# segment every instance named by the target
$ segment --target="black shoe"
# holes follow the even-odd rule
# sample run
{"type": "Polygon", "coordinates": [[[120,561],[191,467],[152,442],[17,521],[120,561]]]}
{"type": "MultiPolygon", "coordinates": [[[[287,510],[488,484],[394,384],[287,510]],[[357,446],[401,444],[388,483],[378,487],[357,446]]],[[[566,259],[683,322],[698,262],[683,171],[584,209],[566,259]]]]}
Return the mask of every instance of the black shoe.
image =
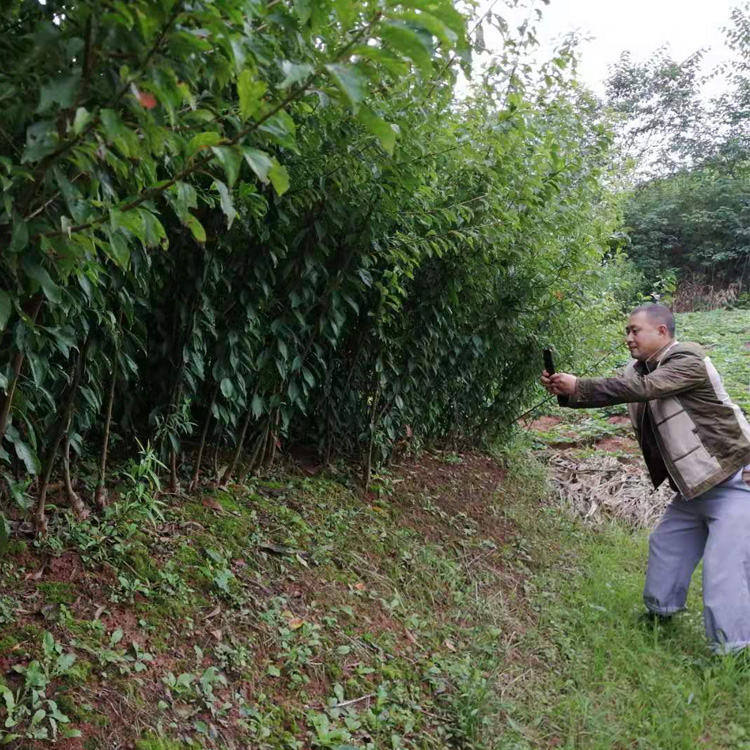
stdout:
{"type": "Polygon", "coordinates": [[[666,626],[672,624],[674,620],[672,615],[664,615],[648,610],[639,616],[639,622],[644,625],[651,626],[655,625],[662,626],[666,626]]]}

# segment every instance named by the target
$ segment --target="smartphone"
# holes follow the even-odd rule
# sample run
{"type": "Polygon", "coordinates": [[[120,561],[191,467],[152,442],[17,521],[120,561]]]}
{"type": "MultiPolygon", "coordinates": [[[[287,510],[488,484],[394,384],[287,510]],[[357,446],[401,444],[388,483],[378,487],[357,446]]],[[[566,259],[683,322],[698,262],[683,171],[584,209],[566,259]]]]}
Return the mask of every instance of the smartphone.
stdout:
{"type": "MultiPolygon", "coordinates": [[[[543,350],[544,368],[550,376],[556,373],[551,349],[547,348],[543,350]]],[[[568,396],[557,396],[557,401],[559,405],[564,406],[568,404],[568,396]]]]}
{"type": "Polygon", "coordinates": [[[555,374],[555,369],[551,350],[547,348],[543,350],[544,368],[550,376],[555,374]]]}

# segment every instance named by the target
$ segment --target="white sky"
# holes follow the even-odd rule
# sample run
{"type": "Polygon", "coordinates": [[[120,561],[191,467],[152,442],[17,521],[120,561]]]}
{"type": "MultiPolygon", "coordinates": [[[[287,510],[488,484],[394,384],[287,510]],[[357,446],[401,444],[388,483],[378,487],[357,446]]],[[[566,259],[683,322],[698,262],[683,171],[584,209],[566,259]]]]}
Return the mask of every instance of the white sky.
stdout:
{"type": "MultiPolygon", "coordinates": [[[[582,80],[598,93],[603,93],[603,82],[607,75],[609,65],[617,61],[622,51],[631,50],[634,60],[643,60],[664,44],[668,44],[673,58],[681,60],[700,48],[711,47],[703,62],[705,72],[730,55],[725,45],[721,28],[729,24],[731,9],[740,4],[741,0],[553,0],[546,6],[539,0],[535,5],[543,12],[543,19],[536,24],[542,49],[549,49],[567,32],[574,31],[593,38],[580,45],[581,58],[580,73],[582,80]]],[[[509,15],[499,2],[495,7],[500,14],[509,15]]],[[[489,7],[491,0],[483,0],[482,7],[489,7]]],[[[493,43],[488,35],[488,47],[493,43]]]]}

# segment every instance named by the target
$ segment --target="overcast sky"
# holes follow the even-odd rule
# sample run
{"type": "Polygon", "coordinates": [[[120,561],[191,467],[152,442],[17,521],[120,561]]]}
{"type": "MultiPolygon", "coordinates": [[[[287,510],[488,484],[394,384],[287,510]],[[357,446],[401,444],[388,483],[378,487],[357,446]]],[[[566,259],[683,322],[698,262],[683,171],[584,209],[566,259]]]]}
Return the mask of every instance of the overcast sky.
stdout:
{"type": "MultiPolygon", "coordinates": [[[[554,41],[568,32],[575,31],[593,38],[581,45],[581,78],[597,92],[602,93],[608,65],[616,61],[624,50],[630,50],[636,60],[645,59],[661,45],[668,44],[674,58],[681,60],[700,48],[711,47],[711,52],[706,55],[706,70],[730,55],[724,44],[721,28],[728,24],[731,9],[739,4],[741,0],[551,0],[548,6],[536,0],[544,16],[537,26],[543,48],[552,48],[554,41]]],[[[495,7],[502,15],[504,11],[499,2],[495,7]]],[[[484,0],[481,5],[489,7],[491,0],[484,0]]]]}

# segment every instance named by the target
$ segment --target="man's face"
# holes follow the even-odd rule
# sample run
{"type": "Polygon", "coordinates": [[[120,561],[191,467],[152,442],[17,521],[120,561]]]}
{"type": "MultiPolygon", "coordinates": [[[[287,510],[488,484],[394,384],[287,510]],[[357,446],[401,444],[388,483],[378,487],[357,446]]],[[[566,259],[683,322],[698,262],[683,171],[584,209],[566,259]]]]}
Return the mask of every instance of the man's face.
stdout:
{"type": "Polygon", "coordinates": [[[626,329],[626,343],[633,358],[642,361],[646,361],[670,342],[671,338],[666,325],[653,323],[645,312],[639,312],[630,316],[626,329]]]}

